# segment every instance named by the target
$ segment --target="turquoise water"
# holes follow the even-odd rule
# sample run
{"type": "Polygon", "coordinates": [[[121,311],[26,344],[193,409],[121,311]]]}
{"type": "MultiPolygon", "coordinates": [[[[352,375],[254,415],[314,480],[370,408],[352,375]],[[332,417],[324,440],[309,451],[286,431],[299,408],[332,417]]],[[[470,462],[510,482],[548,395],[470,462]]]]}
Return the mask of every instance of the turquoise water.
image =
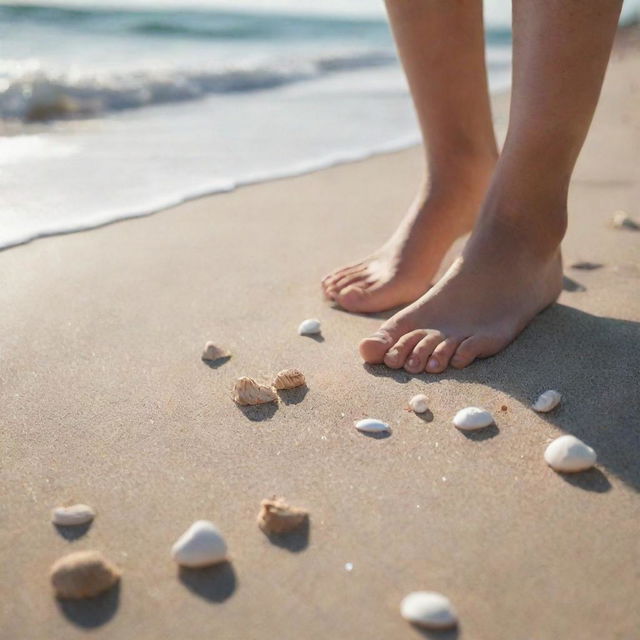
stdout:
{"type": "MultiPolygon", "coordinates": [[[[360,0],[326,0],[322,4],[305,0],[201,0],[188,3],[136,0],[107,7],[96,2],[63,0],[47,4],[0,3],[0,133],[0,218],[0,247],[12,246],[41,236],[87,228],[125,217],[144,215],[201,194],[230,190],[241,184],[304,172],[418,142],[419,138],[412,106],[380,2],[360,0]]],[[[508,85],[510,72],[510,38],[507,2],[495,0],[486,4],[489,77],[494,90],[508,85]]]]}

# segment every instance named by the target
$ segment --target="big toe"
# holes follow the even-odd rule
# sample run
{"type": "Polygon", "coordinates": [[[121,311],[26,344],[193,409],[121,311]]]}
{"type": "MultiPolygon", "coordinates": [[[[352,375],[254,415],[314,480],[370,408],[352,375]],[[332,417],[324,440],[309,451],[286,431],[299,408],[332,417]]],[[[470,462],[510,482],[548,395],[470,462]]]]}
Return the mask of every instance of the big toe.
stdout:
{"type": "Polygon", "coordinates": [[[361,341],[359,347],[361,356],[365,362],[372,364],[378,364],[384,361],[385,355],[391,346],[395,344],[403,332],[397,326],[383,326],[373,335],[361,341]]]}

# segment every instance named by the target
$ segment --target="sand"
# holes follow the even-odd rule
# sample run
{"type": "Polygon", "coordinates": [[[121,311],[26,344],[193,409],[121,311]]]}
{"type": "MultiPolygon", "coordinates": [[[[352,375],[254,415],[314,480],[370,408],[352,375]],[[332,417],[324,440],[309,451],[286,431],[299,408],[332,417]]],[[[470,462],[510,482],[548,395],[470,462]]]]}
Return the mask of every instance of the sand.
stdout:
{"type": "MultiPolygon", "coordinates": [[[[597,116],[572,187],[565,292],[506,352],[459,372],[417,376],[361,364],[356,342],[378,326],[380,318],[350,315],[323,303],[317,282],[331,268],[366,254],[388,235],[408,204],[423,166],[418,148],[300,177],[258,185],[188,203],[175,210],[86,232],[42,240],[0,253],[1,558],[0,637],[6,640],[97,638],[132,639],[377,639],[425,637],[400,618],[399,601],[412,590],[434,590],[449,596],[460,617],[460,629],[433,637],[478,640],[633,639],[640,628],[639,532],[640,444],[640,233],[610,227],[611,212],[621,209],[640,216],[640,59],[635,45],[615,53],[597,116]],[[124,570],[120,588],[94,603],[58,604],[51,594],[47,569],[62,554],[97,548],[124,570]],[[228,542],[232,563],[201,573],[178,571],[169,555],[171,544],[197,518],[215,521],[228,542]],[[239,408],[229,398],[233,380],[245,374],[266,382],[284,367],[298,367],[307,376],[308,390],[292,390],[279,407],[239,408]],[[276,494],[311,510],[309,529],[280,544],[261,534],[254,520],[261,500],[276,494]],[[572,477],[555,474],[542,459],[547,442],[563,433],[575,434],[598,451],[598,468],[572,477]],[[81,535],[53,528],[49,510],[67,499],[94,506],[97,519],[81,535]],[[469,405],[484,406],[496,416],[497,426],[475,435],[461,433],[450,425],[456,410],[469,405]],[[394,433],[386,439],[369,438],[353,429],[353,420],[369,416],[391,423],[394,433]],[[560,389],[564,403],[553,412],[542,416],[528,408],[542,391],[560,389]],[[233,351],[231,360],[210,367],[199,358],[207,339],[233,351]],[[322,338],[297,336],[297,325],[308,316],[322,320],[322,338]],[[431,409],[420,417],[403,409],[418,392],[428,395],[431,409]],[[579,260],[602,265],[592,270],[570,269],[579,260]]],[[[506,99],[496,99],[496,122],[506,121],[506,99]]]]}

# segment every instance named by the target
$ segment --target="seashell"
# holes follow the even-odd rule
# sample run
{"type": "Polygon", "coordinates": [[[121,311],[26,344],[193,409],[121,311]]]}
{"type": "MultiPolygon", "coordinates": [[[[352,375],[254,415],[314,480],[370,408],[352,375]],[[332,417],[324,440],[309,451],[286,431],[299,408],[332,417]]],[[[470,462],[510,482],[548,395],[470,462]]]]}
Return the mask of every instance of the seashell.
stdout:
{"type": "Polygon", "coordinates": [[[402,617],[412,623],[428,629],[444,629],[454,627],[457,623],[457,615],[448,598],[438,593],[429,591],[417,591],[409,594],[403,598],[400,606],[402,617]]]}
{"type": "Polygon", "coordinates": [[[200,520],[193,523],[181,537],[172,545],[171,554],[174,560],[181,566],[194,568],[207,566],[227,561],[227,545],[219,530],[211,521],[200,520]]]}
{"type": "Polygon", "coordinates": [[[569,473],[582,471],[591,468],[595,464],[597,457],[596,452],[590,447],[573,435],[565,435],[556,439],[548,445],[544,454],[544,458],[548,465],[556,471],[569,473]]]}
{"type": "Polygon", "coordinates": [[[209,341],[205,345],[201,358],[205,361],[214,361],[231,356],[230,352],[217,346],[214,342],[209,341]]]}
{"type": "Polygon", "coordinates": [[[426,394],[418,394],[413,396],[409,402],[410,408],[416,413],[423,413],[427,411],[428,407],[428,400],[426,394]]]}
{"type": "Polygon", "coordinates": [[[370,433],[387,433],[391,432],[391,428],[388,424],[376,419],[367,418],[355,422],[355,428],[361,432],[370,433]]]}
{"type": "Polygon", "coordinates": [[[242,377],[236,380],[233,389],[233,398],[236,403],[240,405],[256,405],[270,402],[277,401],[277,396],[274,390],[270,387],[259,384],[253,379],[248,377],[242,377]]]}
{"type": "Polygon", "coordinates": [[[67,555],[59,559],[51,566],[50,579],[57,596],[61,598],[77,599],[94,597],[107,590],[120,581],[121,571],[98,551],[79,551],[67,555]]]}
{"type": "Polygon", "coordinates": [[[273,382],[273,387],[278,390],[291,389],[305,384],[305,377],[303,373],[297,369],[284,369],[277,374],[273,382]]]}
{"type": "Polygon", "coordinates": [[[261,509],[257,517],[258,526],[267,534],[275,533],[280,534],[289,532],[299,527],[308,520],[308,512],[302,509],[288,506],[282,499],[275,498],[262,500],[261,505],[261,509]]]}
{"type": "Polygon", "coordinates": [[[321,324],[319,320],[315,319],[307,319],[300,324],[298,328],[298,333],[301,335],[310,335],[319,334],[321,331],[321,324]]]}
{"type": "Polygon", "coordinates": [[[74,504],[76,505],[56,507],[52,511],[52,520],[53,524],[61,526],[67,526],[82,525],[91,522],[95,516],[95,512],[90,506],[82,504],[74,504]]]}
{"type": "Polygon", "coordinates": [[[623,211],[615,211],[612,218],[612,223],[615,228],[624,228],[634,230],[640,229],[640,224],[637,223],[630,215],[623,211]]]}
{"type": "Polygon", "coordinates": [[[552,390],[548,390],[541,394],[532,406],[532,409],[538,412],[549,412],[555,408],[560,403],[562,396],[558,391],[552,390]]]}
{"type": "Polygon", "coordinates": [[[457,412],[453,419],[453,423],[459,430],[468,431],[484,428],[494,423],[493,415],[484,409],[475,407],[468,407],[457,412]]]}

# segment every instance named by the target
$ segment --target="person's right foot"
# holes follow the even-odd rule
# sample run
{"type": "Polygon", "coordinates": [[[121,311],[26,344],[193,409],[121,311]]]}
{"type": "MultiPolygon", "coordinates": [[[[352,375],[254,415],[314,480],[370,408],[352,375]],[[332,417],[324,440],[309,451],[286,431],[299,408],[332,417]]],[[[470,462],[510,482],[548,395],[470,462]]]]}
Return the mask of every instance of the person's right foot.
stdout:
{"type": "Polygon", "coordinates": [[[461,178],[447,186],[432,187],[428,195],[421,193],[395,233],[381,248],[365,259],[336,270],[325,277],[322,282],[325,296],[346,310],[356,312],[378,312],[413,302],[428,290],[445,255],[455,240],[471,230],[480,207],[494,166],[493,160],[475,165],[472,170],[463,173],[466,179],[461,178]]]}

